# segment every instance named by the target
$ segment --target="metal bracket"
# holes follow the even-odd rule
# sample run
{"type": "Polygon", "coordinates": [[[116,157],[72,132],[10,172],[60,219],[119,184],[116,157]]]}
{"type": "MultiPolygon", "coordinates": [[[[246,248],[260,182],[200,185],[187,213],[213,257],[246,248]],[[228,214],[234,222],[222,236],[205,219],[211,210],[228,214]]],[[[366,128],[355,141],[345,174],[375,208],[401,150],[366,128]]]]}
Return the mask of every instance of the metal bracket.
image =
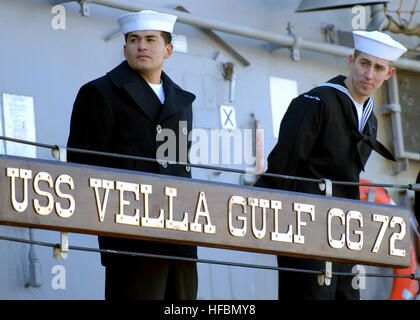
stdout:
{"type": "Polygon", "coordinates": [[[420,192],[420,183],[415,183],[417,184],[409,184],[410,190],[412,190],[416,192],[420,192]]]}
{"type": "Polygon", "coordinates": [[[415,280],[420,281],[420,273],[414,273],[413,275],[412,273],[410,278],[413,280],[415,280]]]}
{"type": "Polygon", "coordinates": [[[66,147],[56,145],[52,150],[52,156],[57,160],[63,162],[67,162],[67,151],[66,147]]]}
{"type": "Polygon", "coordinates": [[[393,174],[399,174],[400,172],[407,171],[409,166],[409,162],[408,158],[406,158],[404,159],[400,160],[396,163],[392,164],[392,170],[393,174]]]}
{"type": "MultiPolygon", "coordinates": [[[[250,66],[250,62],[237,51],[228,43],[220,36],[210,29],[200,27],[198,28],[202,31],[210,38],[218,44],[225,50],[241,63],[244,67],[250,66]]],[[[171,9],[186,13],[191,13],[186,8],[181,5],[176,5],[171,8],[171,9]]]]}
{"type": "Polygon", "coordinates": [[[69,249],[68,232],[60,232],[60,243],[58,246],[53,248],[53,255],[56,260],[60,259],[65,259],[67,258],[69,249]]]}
{"type": "Polygon", "coordinates": [[[290,47],[288,46],[281,45],[277,44],[271,44],[273,43],[268,44],[268,50],[270,51],[274,51],[278,49],[289,48],[291,52],[290,58],[291,57],[293,61],[300,61],[300,52],[301,44],[303,39],[295,33],[293,31],[294,27],[292,26],[294,25],[289,22],[288,23],[287,30],[289,36],[293,37],[294,41],[290,47]]]}
{"type": "MultiPolygon", "coordinates": [[[[318,275],[318,283],[320,286],[324,285],[328,286],[331,284],[332,274],[332,262],[330,261],[325,261],[325,269],[322,274],[318,275]]],[[[322,183],[319,184],[319,189],[320,187],[321,191],[325,191],[325,195],[329,197],[333,196],[332,195],[332,182],[330,179],[326,179],[324,178],[322,183]]]]}
{"type": "Polygon", "coordinates": [[[291,53],[290,57],[291,57],[293,61],[300,61],[300,50],[299,50],[301,46],[302,38],[293,32],[294,26],[289,22],[288,21],[287,31],[288,29],[288,34],[294,38],[294,41],[291,47],[290,48],[291,53]]]}
{"type": "Polygon", "coordinates": [[[321,286],[325,284],[327,286],[329,286],[331,284],[332,274],[332,262],[328,261],[326,261],[325,264],[325,270],[323,270],[323,274],[318,275],[318,284],[321,286]]]}
{"type": "Polygon", "coordinates": [[[86,17],[89,16],[90,16],[90,10],[89,5],[91,1],[89,0],[54,0],[52,1],[53,5],[61,4],[63,3],[75,1],[79,3],[81,8],[80,11],[81,15],[86,17]]]}
{"type": "Polygon", "coordinates": [[[236,77],[236,67],[234,63],[232,62],[227,62],[222,64],[222,74],[225,80],[228,80],[230,83],[229,100],[230,102],[234,102],[235,89],[236,77]]]}
{"type": "MultiPolygon", "coordinates": [[[[28,253],[29,263],[29,278],[27,282],[25,283],[25,287],[29,287],[38,288],[42,286],[41,269],[41,264],[38,257],[35,247],[33,243],[30,243],[29,254],[28,253]]],[[[32,242],[34,239],[33,233],[33,229],[29,227],[29,240],[32,242]]]]}
{"type": "Polygon", "coordinates": [[[333,24],[328,24],[321,28],[321,32],[325,35],[325,41],[328,43],[335,43],[336,39],[335,25],[333,24]]]}
{"type": "Polygon", "coordinates": [[[392,103],[390,104],[386,104],[381,107],[380,111],[382,115],[385,115],[398,112],[401,112],[401,105],[399,104],[392,103]]]}
{"type": "MultiPolygon", "coordinates": [[[[68,254],[69,246],[68,236],[68,232],[60,232],[60,244],[59,246],[54,248],[53,251],[53,255],[55,259],[66,259],[68,254]]],[[[54,146],[56,147],[52,149],[52,156],[56,159],[61,162],[67,162],[67,148],[63,146],[54,146]]]]}
{"type": "Polygon", "coordinates": [[[368,192],[368,201],[371,202],[375,202],[376,190],[376,188],[370,188],[368,192]]]}
{"type": "Polygon", "coordinates": [[[332,181],[329,179],[323,179],[322,178],[323,182],[319,183],[319,187],[321,191],[325,191],[325,195],[328,196],[332,196],[332,181]]]}
{"type": "Polygon", "coordinates": [[[90,6],[89,8],[90,1],[84,0],[80,0],[82,1],[79,1],[81,8],[80,13],[81,11],[82,16],[84,16],[86,17],[90,16],[90,6]]]}

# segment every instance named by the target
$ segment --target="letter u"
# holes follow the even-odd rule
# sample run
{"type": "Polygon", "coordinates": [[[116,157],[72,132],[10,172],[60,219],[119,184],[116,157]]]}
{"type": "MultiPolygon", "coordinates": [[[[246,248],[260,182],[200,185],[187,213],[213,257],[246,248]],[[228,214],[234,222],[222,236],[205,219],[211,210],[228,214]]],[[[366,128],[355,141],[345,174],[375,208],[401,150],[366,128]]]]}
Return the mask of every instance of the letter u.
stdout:
{"type": "Polygon", "coordinates": [[[27,209],[28,201],[28,179],[32,179],[32,171],[23,169],[11,168],[7,168],[7,174],[11,179],[11,199],[12,205],[15,210],[20,213],[27,209]],[[23,200],[20,202],[16,200],[16,182],[15,178],[19,177],[23,180],[23,200]]]}

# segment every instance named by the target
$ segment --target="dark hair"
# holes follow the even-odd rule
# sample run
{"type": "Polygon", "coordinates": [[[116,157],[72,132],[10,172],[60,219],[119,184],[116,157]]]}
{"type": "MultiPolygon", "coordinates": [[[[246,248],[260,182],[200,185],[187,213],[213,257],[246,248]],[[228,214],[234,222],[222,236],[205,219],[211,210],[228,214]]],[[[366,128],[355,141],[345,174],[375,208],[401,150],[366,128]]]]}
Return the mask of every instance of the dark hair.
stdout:
{"type": "MultiPolygon", "coordinates": [[[[161,35],[164,41],[165,45],[171,44],[172,42],[172,34],[168,32],[162,31],[161,30],[161,35]]],[[[127,44],[127,40],[128,36],[130,33],[127,33],[126,35],[125,33],[125,41],[127,44]]]]}
{"type": "MultiPolygon", "coordinates": [[[[362,53],[364,53],[360,51],[356,49],[355,48],[353,55],[354,59],[356,60],[358,56],[362,53]]],[[[391,69],[394,65],[392,61],[389,61],[389,69],[391,69]]]]}
{"type": "Polygon", "coordinates": [[[172,42],[172,34],[168,32],[162,31],[161,30],[161,35],[164,40],[165,45],[171,44],[172,42]]]}

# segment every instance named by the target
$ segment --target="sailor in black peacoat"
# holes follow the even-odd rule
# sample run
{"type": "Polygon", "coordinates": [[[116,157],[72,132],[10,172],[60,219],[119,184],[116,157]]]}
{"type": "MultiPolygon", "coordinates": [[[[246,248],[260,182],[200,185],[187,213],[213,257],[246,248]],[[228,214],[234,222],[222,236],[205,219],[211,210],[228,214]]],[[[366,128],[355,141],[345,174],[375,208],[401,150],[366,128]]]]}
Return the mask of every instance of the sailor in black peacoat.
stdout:
{"type": "MultiPolygon", "coordinates": [[[[166,74],[162,72],[162,80],[165,93],[165,101],[162,105],[150,86],[124,61],[105,76],[85,84],[80,90],[75,101],[71,119],[68,147],[78,148],[113,153],[155,158],[158,148],[165,142],[156,140],[157,131],[169,128],[176,134],[177,142],[183,141],[189,144],[184,148],[177,143],[177,152],[178,158],[183,149],[189,149],[191,142],[186,138],[192,127],[192,106],[195,96],[176,85],[166,74]],[[184,122],[188,126],[181,126],[184,122]]],[[[100,166],[186,177],[192,177],[188,167],[164,163],[160,164],[153,162],[90,155],[68,152],[68,161],[100,166]]],[[[180,254],[184,256],[196,257],[196,247],[144,241],[138,241],[116,238],[100,237],[101,247],[109,249],[131,250],[145,252],[157,252],[163,254],[180,254]]],[[[102,258],[105,265],[108,259],[116,256],[104,254],[102,258]]]]}
{"type": "MultiPolygon", "coordinates": [[[[149,11],[130,14],[120,17],[120,24],[128,39],[123,51],[127,59],[104,76],[82,86],[75,101],[71,119],[68,147],[153,158],[157,158],[157,152],[162,143],[167,143],[162,134],[164,129],[171,129],[176,135],[176,154],[168,154],[169,160],[188,162],[187,154],[191,144],[187,137],[192,129],[192,102],[196,99],[193,94],[183,90],[177,85],[162,71],[164,60],[172,54],[172,45],[167,43],[160,31],[152,30],[143,30],[144,27],[157,28],[168,26],[168,16],[174,24],[173,16],[149,11]],[[158,81],[163,85],[164,99],[163,104],[150,84],[158,81]],[[152,77],[154,82],[145,80],[152,77]]],[[[105,299],[121,298],[134,299],[162,299],[166,298],[185,299],[195,299],[197,288],[197,273],[195,263],[161,259],[133,257],[108,253],[101,253],[101,262],[106,268],[105,299]]],[[[163,162],[160,163],[68,152],[68,161],[107,167],[178,176],[191,178],[190,167],[163,162]]],[[[121,238],[99,236],[99,248],[197,258],[197,250],[195,246],[191,246],[121,238]]],[[[168,33],[173,31],[162,30],[168,33]]]]}

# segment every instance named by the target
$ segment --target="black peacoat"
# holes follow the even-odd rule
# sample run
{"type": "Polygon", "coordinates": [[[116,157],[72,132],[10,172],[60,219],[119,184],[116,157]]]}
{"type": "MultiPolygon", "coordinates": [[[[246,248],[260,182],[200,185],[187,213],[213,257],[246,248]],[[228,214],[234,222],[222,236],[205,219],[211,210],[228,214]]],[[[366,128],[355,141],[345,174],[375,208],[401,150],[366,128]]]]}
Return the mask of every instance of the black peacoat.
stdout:
{"type": "MultiPolygon", "coordinates": [[[[191,143],[188,139],[188,135],[192,128],[192,102],[196,99],[193,94],[183,90],[177,85],[162,71],[162,78],[165,100],[163,105],[146,81],[124,61],[118,66],[105,75],[82,86],[75,101],[71,117],[70,130],[67,146],[71,147],[105,152],[141,156],[155,159],[158,148],[167,140],[156,138],[157,134],[165,129],[172,129],[176,137],[176,156],[170,155],[171,159],[187,163],[187,152],[191,143]]],[[[92,165],[187,177],[191,177],[190,168],[173,164],[142,161],[99,156],[94,156],[72,152],[68,152],[68,161],[92,165]]],[[[101,248],[109,249],[196,257],[196,246],[190,246],[120,238],[105,237],[99,236],[99,244],[101,248]]],[[[107,265],[116,255],[102,254],[102,264],[107,265]]]]}

